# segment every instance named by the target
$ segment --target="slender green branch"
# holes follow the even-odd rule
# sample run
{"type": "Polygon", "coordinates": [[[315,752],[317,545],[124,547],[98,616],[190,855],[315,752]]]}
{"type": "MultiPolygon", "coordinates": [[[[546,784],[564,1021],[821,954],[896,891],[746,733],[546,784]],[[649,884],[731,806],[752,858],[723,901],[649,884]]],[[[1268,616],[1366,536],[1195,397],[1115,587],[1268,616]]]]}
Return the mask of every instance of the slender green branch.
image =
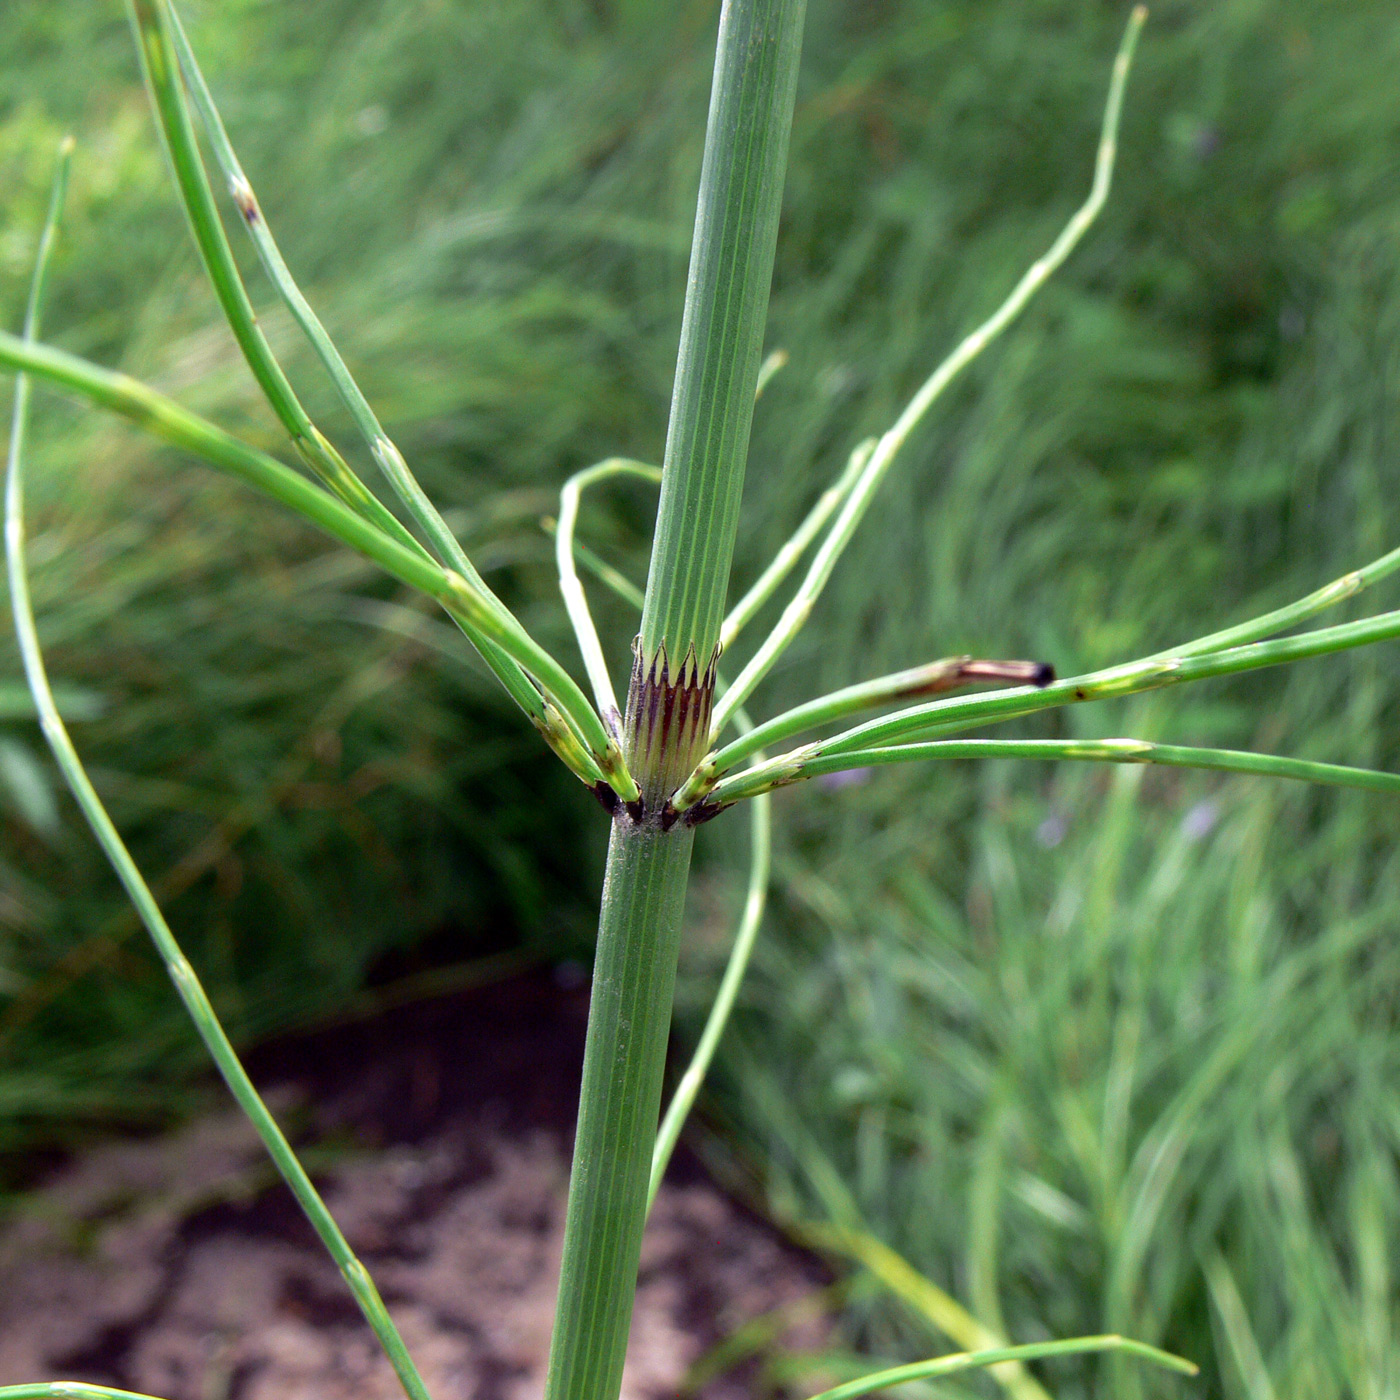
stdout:
{"type": "Polygon", "coordinates": [[[556,560],[560,588],[593,690],[598,710],[619,741],[621,737],[621,716],[606,661],[574,560],[574,538],[582,490],[594,484],[621,475],[636,477],[655,483],[661,480],[661,468],[625,458],[610,458],[571,475],[561,489],[559,516],[555,533],[556,560]]]}
{"type": "Polygon", "coordinates": [[[793,757],[785,767],[780,758],[769,765],[748,769],[718,783],[709,801],[721,805],[769,791],[779,786],[852,769],[922,760],[1003,758],[1088,761],[1161,765],[1277,777],[1400,795],[1400,774],[1243,751],[1166,745],[1126,737],[1095,740],[950,740],[863,749],[813,757],[793,757]]]}
{"type": "Polygon", "coordinates": [[[342,500],[408,549],[423,547],[368,489],[310,419],[263,335],[228,242],[196,140],[172,36],[170,0],[129,0],[129,9],[148,90],[194,239],[213,289],[248,366],[304,463],[342,500]]]}
{"type": "Polygon", "coordinates": [[[652,1159],[647,1209],[651,1208],[683,1126],[695,1102],[733,1010],[749,964],[766,907],[771,868],[771,799],[764,793],[756,797],[751,808],[751,855],[745,902],[727,964],[696,1048],[674,1091],[659,1128],[652,1159]]]}
{"type": "MultiPolygon", "coordinates": [[[[354,1254],[240,1063],[193,969],[181,951],[156,902],[91,783],[56,707],[47,677],[29,593],[24,545],[22,465],[28,406],[28,377],[17,378],[5,491],[5,535],[7,570],[17,640],[42,730],[57,763],[94,834],[150,934],[180,998],[232,1094],[254,1126],[277,1167],[336,1264],[388,1356],[410,1400],[429,1400],[425,1387],[366,1269],[354,1254]]],[[[25,338],[32,340],[38,329],[44,284],[65,189],[71,144],[64,144],[25,323],[25,338]]]]}
{"type": "Polygon", "coordinates": [[[793,708],[748,731],[717,752],[711,760],[717,772],[727,772],[755,754],[757,750],[850,715],[892,704],[905,699],[947,691],[982,681],[1016,682],[1042,687],[1053,681],[1053,669],[1042,663],[1023,661],[988,661],[965,657],[948,658],[846,687],[793,708]]]}
{"type": "MultiPolygon", "coordinates": [[[[409,469],[397,446],[392,442],[285,263],[251,185],[239,161],[173,3],[168,10],[174,44],[196,110],[206,132],[217,163],[268,276],[324,366],[379,467],[440,558],[497,603],[462,546],[409,469]]],[[[467,636],[519,705],[539,724],[545,717],[545,704],[518,664],[483,634],[471,630],[467,636]]]]}
{"type": "MultiPolygon", "coordinates": [[[[930,702],[871,721],[748,769],[741,776],[749,783],[770,771],[790,769],[795,762],[937,737],[1070,704],[1119,697],[1196,680],[1241,673],[1351,649],[1400,637],[1399,610],[1279,640],[1252,643],[1220,652],[1146,659],[1057,682],[1040,689],[1019,688],[971,697],[930,702]]],[[[719,754],[700,766],[673,799],[678,809],[683,811],[714,788],[723,771],[719,754]]],[[[759,780],[752,791],[767,785],[759,780]]]]}
{"type": "Polygon", "coordinates": [[[393,577],[437,599],[454,618],[460,618],[495,641],[538,681],[587,746],[591,767],[578,775],[590,784],[606,779],[626,801],[637,789],[627,776],[620,752],[578,685],[509,613],[504,615],[460,575],[444,569],[419,549],[411,551],[392,540],[350,508],[274,458],[251,447],[131,377],[104,369],[52,347],[28,342],[0,330],[0,367],[34,374],[137,423],[143,429],[257,488],[371,559],[393,577]]]}
{"type": "MultiPolygon", "coordinates": [[[[428,534],[446,564],[457,571],[509,625],[510,613],[488,588],[411,474],[395,446],[389,441],[287,269],[259,211],[170,0],[130,0],[146,80],[184,206],[208,276],[246,360],[303,461],[343,501],[407,549],[428,555],[423,546],[358,478],[310,420],[263,336],[224,231],[195,136],[181,76],[182,66],[237,205],[274,282],[330,372],[382,470],[428,534]]],[[[483,629],[460,616],[455,619],[513,698],[569,766],[577,771],[577,747],[562,730],[570,727],[586,747],[587,736],[552,709],[526,675],[522,666],[483,629]]]]}
{"type": "Polygon", "coordinates": [[[821,1392],[812,1400],[851,1400],[914,1381],[938,1378],[1009,1361],[1021,1362],[1045,1358],[1107,1352],[1120,1352],[1141,1358],[1169,1370],[1190,1376],[1198,1374],[1199,1369],[1194,1363],[1152,1346],[1115,1335],[1099,1335],[1079,1338],[1006,1347],[968,1353],[960,1353],[880,1371],[821,1392]]]}
{"type": "Polygon", "coordinates": [[[1154,654],[1149,660],[1173,656],[1192,656],[1217,651],[1267,638],[1290,628],[1327,609],[1351,598],[1400,569],[1400,547],[1358,569],[1350,572],[1294,602],[1236,625],[1194,640],[1176,648],[1154,654]]]}
{"type": "Polygon", "coordinates": [[[443,561],[473,582],[479,578],[461,546],[408,468],[354,379],[321,322],[290,273],[230,139],[173,2],[167,10],[171,37],[195,108],[206,133],[217,164],[265,270],[291,314],[317,354],[375,459],[443,561]]]}
{"type": "Polygon", "coordinates": [[[803,521],[778,551],[771,562],[724,619],[721,631],[721,647],[726,651],[752,618],[776,591],[833,513],[849,495],[875,448],[878,439],[870,438],[860,443],[852,453],[844,469],[827,489],[820,495],[803,521]]]}
{"type": "Polygon", "coordinates": [[[1124,89],[1138,36],[1147,14],[1144,6],[1135,7],[1114,64],[1090,195],[1043,257],[1031,266],[1001,307],[955,349],[918,391],[894,425],[879,440],[811,564],[803,582],[771,632],[736,679],[726,697],[714,710],[714,732],[719,733],[732,707],[745,701],[800,631],[889,468],[919,422],[956,376],[1013,322],[1033,296],[1068,257],[1103,208],[1110,189],[1124,89]]]}
{"type": "MultiPolygon", "coordinates": [[[[643,590],[588,546],[575,538],[572,547],[573,558],[616,596],[630,604],[640,613],[644,600],[643,590]]],[[[543,517],[541,524],[547,534],[556,535],[559,523],[550,517],[543,517]]]]}

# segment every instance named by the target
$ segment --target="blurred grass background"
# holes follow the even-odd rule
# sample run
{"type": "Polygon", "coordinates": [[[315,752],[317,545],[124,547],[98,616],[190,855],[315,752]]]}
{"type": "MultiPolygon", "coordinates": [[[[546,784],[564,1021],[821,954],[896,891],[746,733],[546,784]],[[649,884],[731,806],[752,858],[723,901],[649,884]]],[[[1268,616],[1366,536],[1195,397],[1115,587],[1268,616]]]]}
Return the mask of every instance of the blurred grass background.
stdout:
{"type": "MultiPolygon", "coordinates": [[[[1105,1361],[1042,1370],[1055,1396],[1385,1397],[1400,1388],[1400,1080],[1399,817],[1380,798],[1178,773],[949,764],[779,795],[775,909],[705,1116],[782,1217],[867,1229],[1016,1341],[1115,1329],[1200,1359],[1204,1386],[1105,1361]]],[[[1395,396],[1400,384],[1400,29],[1388,0],[1166,0],[1155,7],[1130,87],[1116,189],[1101,224],[1020,325],[976,367],[911,446],[804,637],[764,692],[762,713],[859,676],[947,653],[1047,657],[1064,673],[1158,648],[1300,594],[1395,544],[1395,396]]],[[[31,477],[36,597],[53,674],[72,688],[78,743],[234,1032],[245,1041],[344,1004],[365,979],[513,945],[563,957],[588,937],[603,821],[432,616],[260,501],[108,422],[45,397],[31,477]]],[[[539,520],[567,472],[612,451],[656,459],[664,431],[713,43],[713,0],[403,0],[187,1],[190,31],[284,252],[397,440],[529,627],[561,652],[568,646],[539,520]]],[[[1122,6],[1092,0],[812,0],[769,342],[793,355],[759,407],[735,583],[749,579],[859,438],[884,426],[942,351],[998,302],[1084,194],[1122,6]]],[[[0,19],[0,317],[16,324],[58,136],[78,133],[74,196],[48,323],[58,343],[140,375],[270,447],[279,440],[202,285],[146,112],[120,6],[9,0],[0,19]]],[[[193,1039],[21,715],[0,729],[0,1144],[10,1155],[202,1101],[193,1039]]],[[[1037,733],[1141,735],[1376,764],[1395,763],[1394,653],[1390,649],[1044,719],[1037,733]]],[[[738,899],[743,823],[707,827],[680,997],[680,1036],[696,1032],[738,899]]],[[[919,1316],[879,1294],[849,1307],[848,1344],[895,1361],[947,1348],[919,1316]]],[[[624,490],[585,514],[588,539],[640,578],[652,504],[624,490]]],[[[268,328],[333,437],[354,441],[285,321],[268,305],[268,328]]],[[[632,619],[600,598],[608,640],[623,657],[632,619]]],[[[991,1381],[923,1393],[991,1394],[991,1381]]],[[[19,675],[6,640],[0,683],[19,675]]]]}

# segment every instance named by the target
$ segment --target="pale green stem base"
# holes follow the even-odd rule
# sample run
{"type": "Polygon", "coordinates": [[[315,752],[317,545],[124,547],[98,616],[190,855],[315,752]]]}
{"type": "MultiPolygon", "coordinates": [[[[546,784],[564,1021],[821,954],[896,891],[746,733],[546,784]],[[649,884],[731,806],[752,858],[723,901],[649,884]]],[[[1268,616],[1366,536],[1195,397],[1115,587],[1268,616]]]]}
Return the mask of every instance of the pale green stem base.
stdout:
{"type": "Polygon", "coordinates": [[[680,825],[665,833],[654,826],[638,827],[620,813],[613,825],[603,896],[561,1269],[560,1296],[545,1391],[546,1400],[610,1400],[618,1394],[629,1330],[660,1102],[693,831],[680,825]]]}

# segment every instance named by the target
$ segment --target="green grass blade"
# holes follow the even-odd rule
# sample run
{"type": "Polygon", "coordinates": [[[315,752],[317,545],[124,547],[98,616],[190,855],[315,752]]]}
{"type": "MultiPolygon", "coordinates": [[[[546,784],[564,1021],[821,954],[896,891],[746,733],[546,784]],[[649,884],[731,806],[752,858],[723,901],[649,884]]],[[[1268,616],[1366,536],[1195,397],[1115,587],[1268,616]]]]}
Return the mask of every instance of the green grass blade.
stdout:
{"type": "Polygon", "coordinates": [[[719,805],[800,781],[851,769],[927,760],[1008,758],[1164,765],[1281,778],[1400,795],[1400,774],[1245,751],[1166,745],[1132,738],[1112,738],[1099,740],[950,740],[853,750],[831,755],[804,755],[802,750],[750,769],[718,783],[709,800],[719,805]]]}
{"type": "Polygon", "coordinates": [[[1044,283],[1064,263],[1101,211],[1110,190],[1124,89],[1137,40],[1147,15],[1140,5],[1132,13],[1113,68],[1090,195],[1043,257],[1031,266],[995,313],[962,341],[918,391],[895,424],[879,440],[811,564],[803,582],[771,632],[735,680],[725,700],[715,707],[714,732],[719,733],[732,707],[745,701],[800,631],[866,511],[875,492],[917,425],[952,381],[1012,323],[1044,283]]]}
{"type": "MultiPolygon", "coordinates": [[[[188,960],[184,957],[155,900],[90,781],[58,711],[48,682],[28,588],[23,525],[23,458],[28,412],[28,378],[22,374],[17,380],[5,488],[5,537],[7,570],[15,627],[23,665],[46,741],[80,809],[146,927],[186,1009],[233,1096],[253,1124],[278,1169],[341,1272],[412,1400],[428,1400],[427,1392],[367,1271],[357,1259],[243,1068],[188,960]]],[[[48,219],[33,280],[25,327],[26,339],[38,332],[43,291],[66,186],[71,144],[64,143],[48,219]]]]}
{"type": "Polygon", "coordinates": [[[811,1400],[851,1400],[913,1381],[939,1378],[1010,1361],[1021,1362],[1046,1358],[1107,1352],[1118,1352],[1145,1360],[1166,1369],[1190,1376],[1199,1373],[1195,1364],[1160,1349],[1116,1335],[1098,1335],[1060,1341],[1036,1343],[952,1355],[884,1370],[821,1392],[811,1400]]]}

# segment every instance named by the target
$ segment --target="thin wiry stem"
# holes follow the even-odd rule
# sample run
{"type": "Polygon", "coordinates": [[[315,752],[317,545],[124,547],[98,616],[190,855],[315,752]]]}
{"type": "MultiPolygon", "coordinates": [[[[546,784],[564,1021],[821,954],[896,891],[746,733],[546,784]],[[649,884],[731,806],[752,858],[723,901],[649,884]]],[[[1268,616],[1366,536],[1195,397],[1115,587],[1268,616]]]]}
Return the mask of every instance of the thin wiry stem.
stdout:
{"type": "MultiPolygon", "coordinates": [[[[575,538],[572,547],[573,558],[617,596],[640,610],[644,601],[643,589],[624,575],[588,546],[575,538]]],[[[550,517],[543,517],[541,524],[545,531],[552,535],[557,532],[558,522],[550,517]]]]}
{"type": "Polygon", "coordinates": [[[762,923],[770,878],[772,833],[771,800],[765,793],[754,798],[750,815],[750,867],[743,910],[725,970],[694,1052],[674,1091],[660,1125],[653,1153],[648,1203],[650,1210],[682,1129],[698,1095],[738,997],[762,923]]]}
{"type": "Polygon", "coordinates": [[[924,760],[1001,758],[1087,761],[1161,765],[1277,777],[1400,795],[1400,774],[1245,751],[1167,745],[1127,737],[1095,740],[952,740],[859,749],[838,754],[795,759],[785,767],[781,760],[744,771],[719,783],[709,800],[719,805],[766,792],[780,786],[851,769],[924,760]]]}
{"type": "Polygon", "coordinates": [[[167,9],[170,33],[194,106],[207,135],[216,162],[268,276],[327,371],[370,451],[445,563],[471,579],[475,571],[460,544],[407,467],[288,268],[235,151],[173,2],[167,9]]]}
{"type": "Polygon", "coordinates": [[[1352,571],[1292,603],[1172,649],[1153,654],[1149,659],[1159,659],[1172,656],[1193,656],[1218,651],[1270,637],[1288,629],[1327,609],[1351,598],[1400,569],[1400,547],[1356,570],[1352,571]]]}
{"type": "MultiPolygon", "coordinates": [[[[223,230],[191,124],[181,69],[219,166],[268,275],[327,370],[377,463],[444,563],[467,579],[504,616],[508,610],[492,593],[391,442],[287,268],[236,155],[172,3],[167,0],[135,0],[133,12],[140,34],[147,78],[191,226],[215,291],[249,364],[302,457],[336,494],[408,548],[424,548],[354,475],[308,417],[262,335],[223,230]]],[[[575,749],[563,735],[554,738],[560,720],[517,662],[483,631],[457,618],[465,634],[519,706],[564,757],[575,749]]]]}
{"type": "Polygon", "coordinates": [[[845,468],[825,491],[820,495],[803,521],[777,552],[771,562],[724,619],[721,632],[721,648],[727,649],[753,617],[780,586],[835,510],[842,504],[854,487],[877,444],[877,439],[869,438],[860,443],[852,453],[845,468]]]}
{"type": "Polygon", "coordinates": [[[408,551],[346,505],[301,475],[129,376],[110,371],[52,347],[26,341],[0,330],[0,366],[34,374],[128,418],[155,435],[259,489],[373,560],[392,576],[437,599],[454,618],[459,617],[492,638],[533,675],[570,723],[560,734],[541,729],[585,782],[607,781],[627,801],[636,790],[622,763],[620,751],[576,683],[509,613],[503,614],[459,574],[443,568],[421,550],[408,551]],[[587,769],[574,767],[580,756],[565,747],[576,731],[586,746],[587,769]]]}
{"type": "Polygon", "coordinates": [[[719,733],[732,707],[745,701],[799,632],[866,511],[874,493],[917,424],[957,375],[1013,322],[1033,296],[1068,257],[1102,209],[1110,189],[1123,95],[1134,49],[1147,11],[1140,5],[1133,12],[1114,64],[1090,195],[1043,257],[1031,266],[1001,307],[956,348],[919,390],[894,425],[880,439],[811,564],[804,581],[767,638],[740,673],[724,701],[716,705],[713,716],[714,733],[719,733]]]}
{"type": "Polygon", "coordinates": [[[632,459],[610,458],[571,475],[561,489],[559,514],[555,535],[555,550],[560,589],[594,693],[597,708],[617,739],[621,741],[621,715],[606,661],[574,560],[574,538],[582,490],[592,485],[617,476],[629,476],[655,483],[661,480],[661,469],[632,459]]]}
{"type": "Polygon", "coordinates": [[[1194,1376],[1200,1370],[1194,1363],[1157,1348],[1112,1334],[998,1348],[968,1353],[960,1353],[880,1371],[823,1391],[811,1400],[851,1400],[914,1381],[937,1378],[1007,1362],[1113,1351],[1135,1356],[1181,1374],[1194,1376]]]}
{"type": "MultiPolygon", "coordinates": [[[[824,740],[778,756],[739,775],[751,782],[763,773],[828,755],[852,753],[955,733],[1070,704],[1119,697],[1196,680],[1241,673],[1351,649],[1400,637],[1400,610],[1279,640],[1253,643],[1214,653],[1150,658],[1056,682],[1041,689],[1019,688],[966,698],[930,702],[861,724],[824,740]]],[[[672,801],[681,811],[713,790],[727,763],[724,749],[699,767],[672,801]]],[[[767,785],[755,782],[753,791],[767,785]]]]}
{"type": "Polygon", "coordinates": [[[304,463],[342,500],[406,548],[422,550],[422,546],[363,483],[310,419],[263,335],[228,242],[197,143],[172,38],[168,0],[129,0],[130,13],[147,86],[183,206],[211,285],[248,366],[304,463]]]}
{"type": "MultiPolygon", "coordinates": [[[[173,2],[168,9],[172,37],[196,112],[208,136],[213,155],[268,276],[320,360],[382,472],[441,560],[474,583],[485,585],[465,550],[414,476],[396,445],[392,442],[323,325],[296,283],[279,249],[252,186],[238,158],[173,2]]],[[[499,653],[488,658],[495,670],[499,661],[508,669],[516,663],[499,653]]],[[[483,639],[486,650],[493,647],[488,639],[483,639]]]]}
{"type": "MultiPolygon", "coordinates": [[[[429,1400],[427,1391],[366,1269],[354,1254],[242,1066],[191,964],[184,956],[159,907],[89,779],[56,706],[47,677],[28,588],[23,525],[23,456],[28,413],[29,379],[17,377],[5,490],[5,537],[7,569],[14,622],[23,665],[45,739],[84,816],[145,925],[191,1019],[232,1094],[257,1131],[273,1161],[342,1274],[368,1322],[382,1344],[410,1400],[429,1400]]],[[[25,339],[32,340],[38,331],[44,286],[66,187],[71,142],[62,147],[49,214],[36,267],[25,325],[25,339]]],[[[61,1396],[62,1390],[35,1388],[29,1393],[61,1396]]],[[[22,1387],[4,1392],[10,1395],[24,1392],[22,1387]]]]}

